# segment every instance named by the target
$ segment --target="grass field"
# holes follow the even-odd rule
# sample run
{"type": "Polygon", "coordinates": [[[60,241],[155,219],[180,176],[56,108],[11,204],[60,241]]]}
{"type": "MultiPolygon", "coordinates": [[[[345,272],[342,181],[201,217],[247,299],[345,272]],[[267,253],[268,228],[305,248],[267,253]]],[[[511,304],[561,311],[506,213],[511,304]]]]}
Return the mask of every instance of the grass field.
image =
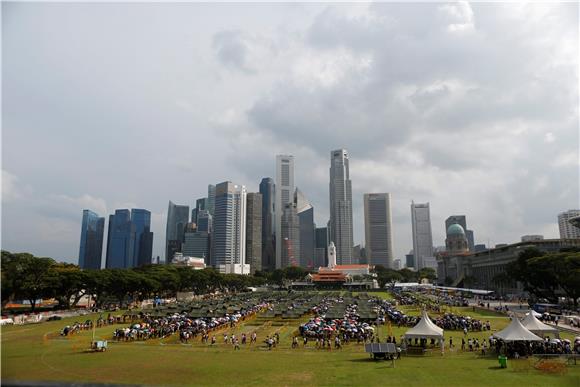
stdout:
{"type": "MultiPolygon", "coordinates": [[[[391,384],[409,386],[480,386],[484,385],[503,386],[580,386],[580,365],[567,367],[564,373],[546,374],[534,369],[532,360],[508,361],[508,369],[499,369],[496,357],[485,357],[469,352],[462,352],[456,347],[442,355],[435,353],[422,357],[402,357],[393,368],[390,362],[371,360],[360,345],[350,344],[339,351],[316,350],[313,343],[295,350],[290,349],[291,339],[300,321],[263,321],[259,317],[241,323],[234,329],[225,329],[216,333],[218,344],[214,347],[203,345],[197,340],[187,345],[180,344],[176,337],[142,342],[115,343],[109,340],[109,351],[102,353],[86,353],[93,332],[85,331],[67,338],[58,337],[58,330],[75,319],[70,319],[34,325],[6,327],[2,329],[1,340],[2,380],[27,380],[126,383],[153,385],[333,385],[346,385],[363,386],[391,384]],[[239,334],[257,331],[259,346],[245,344],[240,351],[234,351],[230,345],[223,344],[221,337],[222,332],[239,334]],[[260,341],[276,332],[281,335],[281,345],[269,352],[260,341]]],[[[381,338],[388,334],[399,337],[407,328],[381,326],[379,332],[381,338]]],[[[501,329],[509,323],[506,317],[490,316],[493,331],[501,329]]],[[[96,329],[96,336],[110,340],[114,326],[96,329]]],[[[451,336],[460,347],[462,333],[446,331],[446,342],[451,336]]],[[[467,336],[483,338],[489,336],[489,331],[467,336]]],[[[463,313],[482,318],[467,307],[463,313]]]]}

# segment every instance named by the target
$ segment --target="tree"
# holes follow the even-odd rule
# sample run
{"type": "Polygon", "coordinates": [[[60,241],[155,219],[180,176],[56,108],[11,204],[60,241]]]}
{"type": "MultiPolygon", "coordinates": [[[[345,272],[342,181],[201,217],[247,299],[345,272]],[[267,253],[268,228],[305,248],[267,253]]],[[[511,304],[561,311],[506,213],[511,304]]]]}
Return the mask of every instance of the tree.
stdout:
{"type": "Polygon", "coordinates": [[[82,271],[77,265],[65,263],[56,263],[49,271],[48,281],[50,282],[53,295],[59,303],[59,308],[68,309],[72,306],[75,306],[86,292],[86,272],[82,271]]]}
{"type": "Polygon", "coordinates": [[[103,269],[101,270],[85,270],[86,276],[86,283],[87,293],[92,296],[97,307],[101,307],[103,303],[105,297],[112,281],[111,276],[111,269],[103,269]]]}
{"type": "Polygon", "coordinates": [[[419,279],[426,278],[431,281],[434,281],[437,277],[436,271],[432,268],[423,268],[419,270],[418,277],[419,279]]]}
{"type": "Polygon", "coordinates": [[[530,272],[535,273],[534,278],[543,277],[539,285],[548,286],[555,294],[559,286],[562,289],[566,296],[572,299],[575,308],[578,306],[578,299],[580,296],[580,253],[576,252],[561,252],[559,253],[553,253],[534,258],[529,261],[530,272]]]}
{"type": "Polygon", "coordinates": [[[11,284],[15,297],[28,300],[31,306],[31,312],[35,311],[37,300],[52,296],[54,292],[52,291],[49,279],[49,274],[51,267],[55,265],[55,261],[50,258],[39,258],[27,253],[20,253],[12,255],[13,261],[11,265],[11,271],[10,275],[13,279],[11,284]]]}

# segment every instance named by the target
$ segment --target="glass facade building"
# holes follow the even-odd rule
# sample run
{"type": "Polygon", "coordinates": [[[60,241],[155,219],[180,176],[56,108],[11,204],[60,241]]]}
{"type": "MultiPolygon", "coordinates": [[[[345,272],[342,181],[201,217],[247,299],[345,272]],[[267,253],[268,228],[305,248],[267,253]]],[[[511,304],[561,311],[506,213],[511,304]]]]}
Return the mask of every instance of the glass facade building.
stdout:
{"type": "Polygon", "coordinates": [[[106,268],[126,268],[133,267],[134,263],[135,233],[135,226],[131,220],[131,212],[127,209],[116,210],[114,215],[109,215],[109,225],[107,247],[106,268]]]}
{"type": "Polygon", "coordinates": [[[102,251],[105,217],[99,217],[96,213],[89,210],[83,210],[83,215],[82,219],[80,245],[79,252],[79,267],[82,269],[101,269],[102,251]]]}
{"type": "Polygon", "coordinates": [[[189,220],[189,206],[185,205],[177,205],[170,201],[169,200],[166,231],[166,247],[165,262],[170,264],[175,252],[180,252],[184,237],[185,228],[189,220]]]}
{"type": "Polygon", "coordinates": [[[153,239],[153,234],[150,230],[151,222],[151,215],[150,211],[143,209],[131,209],[131,220],[135,228],[135,242],[133,266],[141,266],[151,264],[153,239]]]}
{"type": "Polygon", "coordinates": [[[259,186],[259,190],[262,195],[262,270],[267,270],[271,271],[275,269],[275,258],[274,215],[275,184],[273,179],[268,177],[262,179],[259,186]]]}

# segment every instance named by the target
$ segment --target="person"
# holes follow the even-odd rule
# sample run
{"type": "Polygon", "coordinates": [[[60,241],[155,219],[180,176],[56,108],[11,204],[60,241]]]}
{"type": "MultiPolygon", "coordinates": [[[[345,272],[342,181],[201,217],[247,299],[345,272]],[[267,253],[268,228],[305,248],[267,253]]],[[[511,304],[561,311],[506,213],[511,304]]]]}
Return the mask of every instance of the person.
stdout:
{"type": "Polygon", "coordinates": [[[453,339],[454,338],[450,337],[449,342],[449,347],[452,348],[453,348],[453,339]]]}
{"type": "Polygon", "coordinates": [[[472,350],[473,352],[473,342],[471,338],[468,339],[468,345],[470,353],[472,350]]]}
{"type": "Polygon", "coordinates": [[[292,348],[294,349],[298,347],[298,341],[296,336],[294,336],[292,342],[292,348]]]}
{"type": "Polygon", "coordinates": [[[240,350],[239,340],[236,338],[234,341],[234,350],[240,350]]]}
{"type": "Polygon", "coordinates": [[[242,334],[242,338],[241,340],[243,345],[247,344],[246,343],[247,337],[246,339],[246,334],[244,333],[242,334]]]}
{"type": "Polygon", "coordinates": [[[305,335],[303,339],[303,346],[306,346],[308,341],[308,339],[305,335]]]}
{"type": "Polygon", "coordinates": [[[465,338],[462,338],[462,343],[461,350],[463,351],[465,350],[465,346],[466,342],[465,343],[465,338]]]}
{"type": "Polygon", "coordinates": [[[256,343],[257,339],[257,336],[256,332],[253,332],[251,338],[251,343],[256,343]]]}
{"type": "Polygon", "coordinates": [[[484,340],[483,339],[482,348],[482,355],[486,355],[487,346],[487,342],[484,340]]]}
{"type": "Polygon", "coordinates": [[[212,346],[215,345],[216,341],[216,337],[214,334],[212,337],[211,344],[212,346]]]}

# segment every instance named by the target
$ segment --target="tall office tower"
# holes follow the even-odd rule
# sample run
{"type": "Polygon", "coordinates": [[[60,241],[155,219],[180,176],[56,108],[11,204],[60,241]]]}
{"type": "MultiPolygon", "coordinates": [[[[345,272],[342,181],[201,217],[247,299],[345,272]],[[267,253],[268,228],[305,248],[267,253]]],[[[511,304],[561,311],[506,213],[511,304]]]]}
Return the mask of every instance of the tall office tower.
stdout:
{"type": "Polygon", "coordinates": [[[215,203],[216,191],[216,187],[217,186],[209,184],[208,187],[207,208],[210,214],[213,216],[215,215],[215,203]]]}
{"type": "Polygon", "coordinates": [[[262,195],[259,193],[247,193],[247,197],[246,201],[247,205],[246,212],[246,260],[250,266],[250,270],[252,274],[262,270],[262,195]]]}
{"type": "Polygon", "coordinates": [[[330,201],[330,241],[334,241],[336,248],[336,256],[338,264],[350,264],[357,263],[352,259],[353,237],[352,195],[351,181],[349,175],[349,159],[348,152],[344,149],[340,149],[331,152],[330,181],[329,185],[330,201]]]}
{"type": "Polygon", "coordinates": [[[414,253],[412,249],[409,253],[405,255],[405,267],[411,269],[415,269],[415,262],[414,253]]]}
{"type": "Polygon", "coordinates": [[[391,197],[389,193],[366,193],[364,197],[365,238],[365,246],[367,262],[371,265],[381,265],[386,268],[393,268],[393,249],[392,228],[391,205],[391,197]]]}
{"type": "Polygon", "coordinates": [[[469,251],[474,252],[475,250],[475,246],[474,235],[473,230],[467,229],[466,219],[466,215],[452,215],[446,219],[445,224],[445,228],[447,231],[452,224],[460,224],[465,232],[466,239],[467,237],[469,251]]]}
{"type": "Polygon", "coordinates": [[[312,204],[298,188],[296,188],[295,195],[296,209],[299,220],[300,234],[300,259],[299,266],[306,268],[315,268],[315,235],[314,210],[312,204]]]}
{"type": "Polygon", "coordinates": [[[574,218],[580,216],[580,210],[572,209],[558,214],[558,220],[560,239],[576,239],[580,238],[580,228],[576,227],[568,221],[574,218]]]}
{"type": "Polygon", "coordinates": [[[224,273],[249,274],[249,265],[246,264],[245,253],[246,231],[246,187],[241,185],[236,185],[231,182],[224,182],[216,185],[215,206],[215,212],[213,224],[213,231],[211,259],[212,265],[224,273]]]}
{"type": "Polygon", "coordinates": [[[191,212],[191,222],[196,223],[197,223],[198,219],[199,213],[204,210],[208,210],[208,198],[202,198],[196,200],[196,206],[191,212]]]}
{"type": "Polygon", "coordinates": [[[165,261],[167,264],[171,263],[173,256],[176,252],[180,252],[184,235],[184,231],[189,219],[189,206],[185,205],[177,205],[170,201],[169,200],[166,231],[166,252],[165,261]]]}
{"type": "Polygon", "coordinates": [[[429,203],[419,204],[411,203],[412,227],[413,246],[414,258],[414,267],[417,271],[425,267],[424,262],[424,258],[429,258],[434,256],[433,251],[433,246],[432,231],[430,217],[430,210],[429,203]]]}
{"type": "Polygon", "coordinates": [[[315,262],[314,267],[325,267],[329,264],[326,261],[327,253],[327,249],[329,244],[328,231],[328,227],[315,228],[315,262]]]}
{"type": "Polygon", "coordinates": [[[206,231],[200,231],[195,223],[188,223],[184,233],[184,240],[181,251],[184,256],[200,258],[204,258],[207,265],[209,258],[209,233],[206,231]]]}
{"type": "Polygon", "coordinates": [[[127,209],[115,210],[115,214],[109,216],[109,224],[106,260],[106,268],[128,268],[133,267],[134,261],[135,233],[135,226],[131,220],[131,212],[127,209]]]}
{"type": "Polygon", "coordinates": [[[260,183],[259,190],[262,195],[262,270],[267,270],[271,271],[275,269],[276,265],[275,257],[274,220],[274,209],[275,187],[274,180],[271,178],[263,178],[260,183]]]}
{"type": "Polygon", "coordinates": [[[285,207],[281,217],[281,231],[280,235],[281,255],[281,268],[292,266],[298,266],[300,263],[300,223],[295,203],[289,203],[285,207]]]}
{"type": "Polygon", "coordinates": [[[152,264],[152,256],[153,234],[150,230],[151,222],[151,215],[150,211],[143,209],[131,209],[131,222],[133,223],[135,230],[135,238],[134,255],[132,267],[147,265],[152,264]]]}
{"type": "Polygon", "coordinates": [[[83,210],[79,255],[79,267],[82,269],[101,269],[102,251],[105,217],[100,217],[95,212],[88,210],[83,210]]]}
{"type": "Polygon", "coordinates": [[[283,268],[282,259],[282,253],[285,248],[284,241],[281,237],[282,227],[282,218],[287,205],[293,203],[294,185],[294,157],[290,155],[278,155],[276,158],[276,179],[275,202],[275,226],[276,248],[276,268],[283,268]]]}
{"type": "Polygon", "coordinates": [[[208,210],[201,210],[197,218],[197,230],[199,231],[203,231],[207,232],[211,234],[213,227],[213,218],[211,214],[210,214],[208,210]]]}

